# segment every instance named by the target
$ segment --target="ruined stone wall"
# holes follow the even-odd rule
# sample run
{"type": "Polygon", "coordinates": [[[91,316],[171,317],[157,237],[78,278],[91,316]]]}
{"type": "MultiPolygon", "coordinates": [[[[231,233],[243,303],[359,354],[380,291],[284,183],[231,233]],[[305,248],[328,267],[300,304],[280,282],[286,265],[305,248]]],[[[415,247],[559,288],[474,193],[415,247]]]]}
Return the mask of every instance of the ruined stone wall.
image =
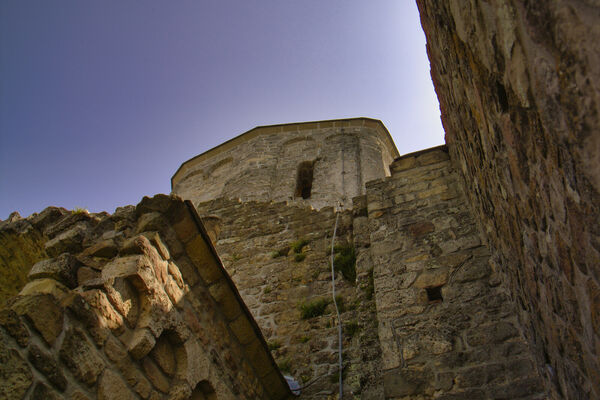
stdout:
{"type": "Polygon", "coordinates": [[[498,270],[504,272],[511,289],[511,296],[519,305],[521,323],[541,362],[546,364],[547,383],[556,398],[583,399],[600,397],[600,215],[599,211],[600,167],[600,7],[597,1],[576,0],[518,1],[498,0],[442,1],[418,0],[434,82],[440,103],[447,144],[456,167],[462,173],[467,195],[481,227],[491,247],[498,270]]]}
{"type": "Polygon", "coordinates": [[[172,178],[172,192],[195,202],[222,198],[238,198],[244,201],[287,201],[310,205],[317,209],[333,205],[342,200],[346,209],[352,208],[352,198],[364,193],[364,184],[370,180],[386,176],[389,164],[398,154],[389,134],[380,121],[363,118],[328,121],[258,127],[184,163],[172,178]],[[305,200],[297,196],[296,187],[298,167],[303,162],[313,163],[313,179],[311,197],[305,200]]]}
{"type": "MultiPolygon", "coordinates": [[[[218,199],[196,205],[198,211],[217,232],[215,244],[224,264],[265,336],[276,360],[284,373],[294,376],[303,387],[301,399],[323,399],[338,392],[338,354],[337,323],[331,297],[330,250],[336,215],[332,207],[315,210],[307,206],[298,206],[280,203],[218,199]]],[[[346,211],[340,214],[336,244],[358,256],[357,268],[336,274],[336,289],[342,309],[344,368],[344,398],[378,399],[382,397],[379,372],[380,354],[376,328],[375,309],[369,267],[358,254],[368,241],[368,232],[365,236],[366,206],[359,201],[353,211],[346,211]],[[362,232],[362,236],[354,234],[354,225],[362,232]]]]}
{"type": "Polygon", "coordinates": [[[215,399],[284,399],[291,395],[287,386],[268,351],[265,341],[222,266],[191,205],[184,204],[180,199],[160,195],[150,199],[146,198],[136,207],[130,206],[119,209],[113,214],[68,213],[61,209],[49,208],[37,216],[3,225],[2,232],[38,230],[48,239],[42,246],[51,257],[36,263],[28,273],[29,281],[0,313],[0,397],[4,399],[215,399]]]}
{"type": "Polygon", "coordinates": [[[519,325],[516,308],[493,266],[489,262],[490,252],[481,242],[479,232],[460,186],[459,176],[451,166],[445,146],[401,157],[391,165],[392,177],[367,184],[368,217],[379,333],[383,357],[383,374],[385,399],[435,399],[545,399],[544,388],[519,325]]]}
{"type": "Polygon", "coordinates": [[[18,293],[27,281],[28,268],[37,262],[48,257],[45,247],[48,238],[40,227],[49,224],[47,218],[52,217],[54,211],[60,216],[66,214],[67,210],[49,207],[43,213],[33,216],[27,220],[21,218],[19,214],[15,212],[11,214],[7,220],[0,222],[0,307],[4,307],[6,301],[18,293]]]}

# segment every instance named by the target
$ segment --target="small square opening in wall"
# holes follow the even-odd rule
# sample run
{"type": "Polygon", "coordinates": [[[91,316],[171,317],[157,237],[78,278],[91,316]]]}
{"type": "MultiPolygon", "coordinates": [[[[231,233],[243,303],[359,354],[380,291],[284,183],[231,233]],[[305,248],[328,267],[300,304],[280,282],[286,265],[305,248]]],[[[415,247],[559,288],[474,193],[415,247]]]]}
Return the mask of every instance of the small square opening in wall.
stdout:
{"type": "Polygon", "coordinates": [[[444,301],[442,295],[441,290],[442,286],[441,285],[439,286],[430,287],[426,288],[427,297],[429,302],[430,303],[436,303],[444,301]]]}

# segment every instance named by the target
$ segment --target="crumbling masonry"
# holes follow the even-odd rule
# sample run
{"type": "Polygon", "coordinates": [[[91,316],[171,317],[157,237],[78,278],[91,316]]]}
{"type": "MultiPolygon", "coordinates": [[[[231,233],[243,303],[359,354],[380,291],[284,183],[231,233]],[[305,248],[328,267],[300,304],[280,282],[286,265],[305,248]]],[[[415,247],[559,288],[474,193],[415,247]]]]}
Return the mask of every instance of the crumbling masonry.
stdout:
{"type": "Polygon", "coordinates": [[[592,0],[536,1],[418,1],[446,136],[446,145],[400,156],[381,121],[360,118],[258,127],[184,163],[172,178],[173,195],[144,198],[138,205],[119,208],[112,214],[86,214],[52,207],[24,219],[15,214],[0,224],[0,302],[0,398],[138,399],[281,399],[293,397],[282,374],[291,375],[301,384],[301,399],[335,398],[340,371],[344,380],[344,398],[377,399],[600,399],[600,235],[598,194],[600,187],[600,6],[592,0]],[[337,322],[330,297],[329,254],[336,214],[339,218],[334,261],[343,332],[343,370],[337,367],[337,322]]]}

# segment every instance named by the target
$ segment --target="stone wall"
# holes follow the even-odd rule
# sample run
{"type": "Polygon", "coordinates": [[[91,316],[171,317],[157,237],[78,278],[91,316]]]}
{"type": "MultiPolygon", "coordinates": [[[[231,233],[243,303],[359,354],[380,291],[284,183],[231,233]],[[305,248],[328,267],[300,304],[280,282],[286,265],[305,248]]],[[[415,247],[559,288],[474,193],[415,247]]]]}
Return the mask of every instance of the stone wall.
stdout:
{"type": "Polygon", "coordinates": [[[555,398],[583,399],[600,397],[600,215],[599,210],[600,166],[600,7],[597,1],[579,0],[518,1],[498,0],[444,1],[418,0],[435,87],[438,95],[451,158],[462,175],[469,201],[491,247],[498,270],[505,274],[512,297],[519,304],[520,320],[540,362],[546,364],[546,381],[555,398]]]}
{"type": "Polygon", "coordinates": [[[391,165],[392,177],[367,184],[368,212],[372,261],[374,266],[374,286],[382,354],[385,397],[389,399],[435,398],[440,399],[546,399],[543,386],[519,325],[516,308],[493,265],[489,263],[490,252],[481,242],[477,227],[468,207],[457,174],[451,166],[445,146],[401,157],[391,165]]]}
{"type": "MultiPolygon", "coordinates": [[[[217,231],[215,244],[224,264],[265,336],[276,360],[284,373],[294,376],[303,387],[301,399],[321,399],[334,396],[338,389],[338,353],[337,322],[331,296],[330,252],[336,215],[332,207],[315,210],[307,206],[268,202],[217,199],[195,205],[205,221],[217,231]]],[[[336,275],[336,291],[342,307],[344,370],[343,374],[345,398],[381,398],[382,393],[379,374],[380,354],[377,338],[374,300],[369,286],[370,272],[359,255],[357,266],[344,276],[340,271],[336,275]]],[[[363,232],[367,206],[358,202],[354,210],[340,213],[335,244],[357,254],[365,244],[364,236],[354,236],[355,221],[363,232]]]]}
{"type": "Polygon", "coordinates": [[[36,230],[43,232],[47,239],[43,247],[50,257],[35,264],[28,273],[29,281],[0,313],[0,397],[4,399],[215,399],[285,399],[292,394],[269,353],[266,343],[222,265],[192,206],[174,197],[160,195],[151,199],[146,198],[136,207],[130,206],[118,209],[114,214],[67,213],[59,209],[47,209],[39,215],[55,215],[42,221],[36,216],[2,225],[3,232],[36,230]]]}
{"type": "Polygon", "coordinates": [[[172,192],[195,202],[221,198],[238,198],[244,201],[287,201],[310,205],[317,209],[334,205],[341,200],[347,209],[352,209],[352,198],[364,193],[364,184],[370,180],[386,176],[389,164],[398,154],[393,141],[381,121],[364,118],[278,125],[255,128],[211,150],[183,163],[172,179],[172,192]],[[303,161],[312,164],[314,170],[311,197],[305,200],[296,194],[298,168],[303,161]]]}
{"type": "Polygon", "coordinates": [[[27,281],[28,268],[37,262],[48,257],[45,246],[48,239],[42,227],[68,213],[65,209],[61,209],[54,207],[48,207],[43,213],[32,215],[29,219],[24,219],[16,212],[12,213],[6,221],[0,221],[0,307],[3,307],[6,301],[18,293],[27,281]]]}

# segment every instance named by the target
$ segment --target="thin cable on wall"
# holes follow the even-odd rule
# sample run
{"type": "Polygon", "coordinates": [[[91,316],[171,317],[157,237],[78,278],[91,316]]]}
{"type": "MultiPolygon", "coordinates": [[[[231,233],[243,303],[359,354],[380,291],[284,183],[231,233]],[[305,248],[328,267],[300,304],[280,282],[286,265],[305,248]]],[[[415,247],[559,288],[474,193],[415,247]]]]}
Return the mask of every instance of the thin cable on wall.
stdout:
{"type": "Polygon", "coordinates": [[[338,206],[338,210],[336,210],[336,216],[335,223],[332,240],[331,249],[331,268],[332,290],[332,295],[333,301],[335,308],[338,321],[338,343],[339,379],[339,400],[342,400],[343,392],[343,375],[342,340],[342,324],[338,306],[337,303],[335,293],[335,280],[334,257],[334,251],[335,241],[337,230],[338,222],[340,211],[338,206]]]}

